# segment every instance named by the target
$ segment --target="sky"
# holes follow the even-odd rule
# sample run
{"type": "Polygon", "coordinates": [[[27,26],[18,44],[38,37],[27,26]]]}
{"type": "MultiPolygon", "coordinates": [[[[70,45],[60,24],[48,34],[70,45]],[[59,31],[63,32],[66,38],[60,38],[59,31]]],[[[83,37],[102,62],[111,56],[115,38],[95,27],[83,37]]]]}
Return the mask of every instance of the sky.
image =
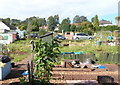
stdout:
{"type": "Polygon", "coordinates": [[[97,14],[99,18],[99,20],[105,19],[106,20],[112,21],[113,24],[115,24],[115,17],[118,16],[118,4],[119,0],[1,0],[0,3],[0,18],[8,18],[24,20],[27,18],[34,16],[42,18],[46,18],[46,20],[49,16],[53,16],[57,14],[59,15],[60,21],[61,21],[65,18],[69,17],[71,21],[72,21],[76,14],[77,15],[82,16],[86,16],[90,22],[91,20],[91,18],[95,16],[97,14]]]}

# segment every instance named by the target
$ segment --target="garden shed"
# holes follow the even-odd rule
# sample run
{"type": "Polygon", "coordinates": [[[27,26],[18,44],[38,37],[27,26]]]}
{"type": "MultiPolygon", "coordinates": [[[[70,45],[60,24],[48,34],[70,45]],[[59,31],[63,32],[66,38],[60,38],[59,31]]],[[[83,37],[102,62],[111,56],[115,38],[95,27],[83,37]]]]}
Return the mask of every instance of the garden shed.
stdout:
{"type": "Polygon", "coordinates": [[[48,42],[52,44],[53,34],[54,33],[49,33],[47,34],[46,34],[40,37],[40,39],[44,42],[48,42]]]}
{"type": "Polygon", "coordinates": [[[0,43],[3,44],[9,44],[15,41],[16,39],[17,41],[17,32],[10,32],[8,33],[0,33],[0,43]]]}

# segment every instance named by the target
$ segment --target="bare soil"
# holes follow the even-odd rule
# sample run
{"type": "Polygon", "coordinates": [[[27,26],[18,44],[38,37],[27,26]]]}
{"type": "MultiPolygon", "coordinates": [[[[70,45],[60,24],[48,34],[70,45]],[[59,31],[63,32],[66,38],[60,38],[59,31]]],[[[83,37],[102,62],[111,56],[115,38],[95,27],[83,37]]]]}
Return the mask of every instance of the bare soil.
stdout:
{"type": "MultiPolygon", "coordinates": [[[[118,82],[118,65],[114,64],[102,64],[105,65],[107,68],[107,70],[103,69],[97,69],[93,71],[92,71],[89,69],[73,68],[64,68],[58,67],[60,68],[54,68],[53,71],[53,80],[52,78],[51,83],[55,83],[58,84],[59,82],[59,85],[64,85],[64,83],[68,82],[70,80],[96,80],[97,82],[97,76],[110,76],[114,78],[115,82],[118,82]]],[[[12,83],[19,82],[19,78],[26,69],[27,71],[27,62],[31,60],[33,55],[32,54],[30,55],[25,59],[19,62],[15,63],[18,67],[12,68],[11,73],[2,81],[0,81],[0,84],[3,85],[10,85],[10,83],[12,83]]]]}

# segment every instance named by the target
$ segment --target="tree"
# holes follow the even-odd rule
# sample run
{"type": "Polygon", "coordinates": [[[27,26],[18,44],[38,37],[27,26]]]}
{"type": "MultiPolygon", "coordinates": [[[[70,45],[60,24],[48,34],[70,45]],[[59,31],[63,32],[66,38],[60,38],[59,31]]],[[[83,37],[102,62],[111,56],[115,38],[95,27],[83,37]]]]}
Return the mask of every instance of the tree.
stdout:
{"type": "Polygon", "coordinates": [[[32,26],[30,22],[28,22],[27,29],[27,33],[29,39],[30,37],[31,39],[30,34],[32,30],[32,26]]]}
{"type": "Polygon", "coordinates": [[[47,20],[48,28],[50,31],[54,31],[56,25],[57,25],[55,20],[53,16],[50,16],[47,20]]]}
{"type": "Polygon", "coordinates": [[[61,33],[62,30],[66,32],[66,31],[70,31],[70,19],[68,17],[67,19],[63,19],[63,20],[60,26],[59,30],[61,33]]]}
{"type": "Polygon", "coordinates": [[[82,23],[83,21],[87,21],[87,17],[83,16],[76,15],[73,19],[73,23],[82,23]]]}
{"type": "Polygon", "coordinates": [[[56,24],[59,24],[59,15],[55,15],[54,17],[56,24]]]}
{"type": "Polygon", "coordinates": [[[73,19],[73,23],[80,23],[80,19],[79,15],[76,15],[73,19]]]}
{"type": "Polygon", "coordinates": [[[93,20],[93,24],[96,29],[100,26],[99,25],[98,15],[96,15],[93,20]]]}
{"type": "Polygon", "coordinates": [[[38,19],[33,19],[31,25],[32,23],[32,31],[39,31],[38,19]]]}
{"type": "Polygon", "coordinates": [[[3,19],[1,20],[8,24],[10,24],[10,18],[5,18],[7,19],[3,19]]]}
{"type": "Polygon", "coordinates": [[[29,18],[28,17],[25,21],[24,19],[24,24],[28,25],[26,24],[31,23],[32,29],[32,31],[38,31],[39,29],[38,19],[40,18],[34,16],[29,18]]]}
{"type": "Polygon", "coordinates": [[[38,24],[40,27],[46,25],[46,21],[45,18],[41,18],[39,19],[38,20],[38,24]]]}
{"type": "Polygon", "coordinates": [[[21,31],[25,30],[25,28],[26,27],[22,26],[20,28],[21,31]]]}
{"type": "Polygon", "coordinates": [[[80,22],[87,21],[87,17],[84,16],[80,16],[80,22]]]}
{"type": "Polygon", "coordinates": [[[77,31],[76,27],[73,23],[70,27],[70,30],[73,32],[77,31]]]}
{"type": "Polygon", "coordinates": [[[20,25],[21,20],[15,19],[11,19],[10,24],[11,25],[17,27],[20,25]]]}
{"type": "Polygon", "coordinates": [[[87,21],[83,21],[80,26],[80,27],[79,31],[82,32],[84,32],[91,35],[92,33],[93,35],[94,29],[94,28],[91,22],[87,21]]]}
{"type": "Polygon", "coordinates": [[[94,20],[94,17],[92,17],[91,20],[92,24],[94,20]]]}

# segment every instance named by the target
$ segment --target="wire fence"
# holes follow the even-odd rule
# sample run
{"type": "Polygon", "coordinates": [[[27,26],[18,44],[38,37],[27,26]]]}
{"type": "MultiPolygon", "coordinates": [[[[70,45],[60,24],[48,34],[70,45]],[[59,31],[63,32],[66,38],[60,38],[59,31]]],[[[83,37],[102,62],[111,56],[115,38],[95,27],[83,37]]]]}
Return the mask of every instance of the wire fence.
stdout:
{"type": "Polygon", "coordinates": [[[110,53],[102,52],[98,54],[90,53],[92,54],[66,54],[60,55],[60,56],[57,60],[59,61],[61,58],[66,59],[79,59],[81,63],[82,62],[83,62],[88,58],[89,58],[93,60],[98,62],[99,63],[119,63],[120,59],[120,53],[110,53]]]}

